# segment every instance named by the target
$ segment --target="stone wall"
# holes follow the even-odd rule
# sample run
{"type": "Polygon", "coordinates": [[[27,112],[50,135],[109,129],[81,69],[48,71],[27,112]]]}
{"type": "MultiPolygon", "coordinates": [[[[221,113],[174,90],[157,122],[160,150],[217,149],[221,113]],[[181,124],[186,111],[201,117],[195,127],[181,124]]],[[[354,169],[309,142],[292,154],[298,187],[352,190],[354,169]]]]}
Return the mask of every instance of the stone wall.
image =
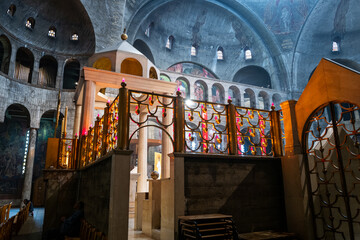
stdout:
{"type": "Polygon", "coordinates": [[[80,172],[79,195],[79,199],[83,201],[85,206],[85,219],[94,226],[101,231],[107,234],[108,228],[109,211],[110,193],[110,184],[111,162],[111,156],[99,162],[84,169],[80,172]]]}
{"type": "Polygon", "coordinates": [[[217,213],[228,214],[232,215],[237,227],[239,233],[266,230],[273,230],[282,231],[286,230],[286,223],[281,165],[280,159],[267,158],[263,159],[255,158],[226,157],[221,158],[213,156],[204,158],[190,157],[185,157],[185,215],[191,215],[217,213]]]}

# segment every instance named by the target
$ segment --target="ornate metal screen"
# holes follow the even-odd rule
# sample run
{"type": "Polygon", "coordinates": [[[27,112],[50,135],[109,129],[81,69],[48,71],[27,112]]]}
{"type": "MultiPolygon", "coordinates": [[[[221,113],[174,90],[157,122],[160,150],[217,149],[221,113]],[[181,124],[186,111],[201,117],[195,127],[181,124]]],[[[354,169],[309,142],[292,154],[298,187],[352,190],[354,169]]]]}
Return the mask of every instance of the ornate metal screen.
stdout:
{"type": "Polygon", "coordinates": [[[332,102],[321,108],[309,118],[304,131],[304,145],[306,148],[306,158],[305,165],[307,169],[307,175],[310,205],[315,226],[314,233],[317,239],[360,239],[360,115],[359,106],[347,103],[336,103],[332,102]]]}

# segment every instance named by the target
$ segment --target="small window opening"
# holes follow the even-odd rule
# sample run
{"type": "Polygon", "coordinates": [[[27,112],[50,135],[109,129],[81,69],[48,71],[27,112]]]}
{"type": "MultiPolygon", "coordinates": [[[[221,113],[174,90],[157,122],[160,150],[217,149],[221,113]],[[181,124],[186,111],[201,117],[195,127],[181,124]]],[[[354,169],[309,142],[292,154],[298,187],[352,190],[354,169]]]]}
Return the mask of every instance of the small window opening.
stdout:
{"type": "Polygon", "coordinates": [[[338,42],[334,41],[333,40],[332,47],[332,52],[339,52],[340,51],[340,47],[338,42]]]}
{"type": "Polygon", "coordinates": [[[191,56],[196,56],[197,54],[197,49],[193,44],[191,47],[191,56]]]}
{"type": "Polygon", "coordinates": [[[75,33],[71,35],[71,40],[74,41],[78,41],[79,39],[79,38],[78,34],[75,33]]]}
{"type": "Polygon", "coordinates": [[[7,14],[10,16],[14,16],[14,15],[16,11],[16,6],[13,4],[11,4],[7,11],[7,14]]]}
{"type": "Polygon", "coordinates": [[[252,58],[252,54],[251,50],[247,47],[245,49],[245,60],[251,60],[252,58]]]}
{"type": "Polygon", "coordinates": [[[34,19],[30,17],[26,22],[25,26],[29,29],[34,29],[35,24],[35,20],[34,19]]]}
{"type": "Polygon", "coordinates": [[[224,59],[223,48],[221,47],[219,47],[217,51],[217,59],[219,60],[223,60],[224,59]]]}
{"type": "Polygon", "coordinates": [[[152,23],[154,22],[150,23],[148,27],[147,27],[145,31],[145,35],[148,37],[150,37],[150,33],[152,28],[153,28],[154,23],[152,23]]]}
{"type": "Polygon", "coordinates": [[[54,38],[56,37],[56,28],[55,27],[51,27],[48,32],[48,36],[54,38]]]}
{"type": "Polygon", "coordinates": [[[166,43],[166,48],[170,50],[171,50],[173,45],[174,39],[174,37],[173,36],[169,36],[166,43]]]}

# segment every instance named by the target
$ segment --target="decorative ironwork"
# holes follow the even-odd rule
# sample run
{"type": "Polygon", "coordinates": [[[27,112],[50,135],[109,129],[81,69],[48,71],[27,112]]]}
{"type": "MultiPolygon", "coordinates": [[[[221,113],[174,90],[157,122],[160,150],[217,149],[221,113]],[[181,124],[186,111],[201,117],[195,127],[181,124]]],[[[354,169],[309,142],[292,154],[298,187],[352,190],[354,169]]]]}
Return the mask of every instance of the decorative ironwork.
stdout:
{"type": "Polygon", "coordinates": [[[59,168],[75,169],[76,167],[76,161],[77,145],[78,139],[76,138],[72,139],[68,138],[61,138],[59,142],[59,151],[58,164],[59,168]]]}
{"type": "Polygon", "coordinates": [[[360,238],[360,115],[359,106],[347,103],[340,103],[330,102],[327,106],[323,107],[311,116],[308,121],[304,130],[304,143],[306,154],[306,161],[309,196],[310,196],[310,204],[315,225],[315,235],[317,239],[350,239],[352,240],[360,238]]]}

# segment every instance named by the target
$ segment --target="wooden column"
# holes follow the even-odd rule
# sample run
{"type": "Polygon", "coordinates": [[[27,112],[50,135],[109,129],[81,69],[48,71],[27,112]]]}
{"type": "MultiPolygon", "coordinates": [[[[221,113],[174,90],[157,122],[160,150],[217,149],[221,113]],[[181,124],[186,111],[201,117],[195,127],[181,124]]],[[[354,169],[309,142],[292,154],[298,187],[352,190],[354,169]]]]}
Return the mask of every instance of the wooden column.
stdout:
{"type": "MultiPolygon", "coordinates": [[[[167,134],[163,131],[162,134],[162,150],[161,171],[161,178],[170,178],[170,157],[167,155],[173,152],[173,148],[171,140],[167,134]]],[[[163,119],[163,123],[164,125],[168,125],[172,122],[173,116],[173,110],[169,109],[166,110],[166,115],[163,119]]],[[[169,134],[172,135],[173,131],[173,126],[171,125],[166,129],[169,134]]],[[[168,104],[171,100],[170,98],[164,98],[163,101],[164,104],[168,104]]]]}
{"type": "Polygon", "coordinates": [[[84,83],[82,107],[82,111],[80,125],[81,134],[84,134],[85,131],[88,131],[88,129],[92,123],[94,114],[95,101],[95,97],[96,93],[95,94],[96,88],[96,84],[92,81],[85,80],[84,83]]]}
{"type": "MultiPolygon", "coordinates": [[[[138,179],[138,185],[137,192],[146,192],[148,191],[147,180],[147,155],[148,151],[147,136],[147,129],[146,127],[139,130],[138,152],[138,172],[140,175],[138,179]]],[[[140,120],[138,121],[142,122],[146,120],[147,114],[148,113],[140,113],[140,120]]],[[[144,123],[142,126],[146,125],[148,123],[144,123]]]]}

